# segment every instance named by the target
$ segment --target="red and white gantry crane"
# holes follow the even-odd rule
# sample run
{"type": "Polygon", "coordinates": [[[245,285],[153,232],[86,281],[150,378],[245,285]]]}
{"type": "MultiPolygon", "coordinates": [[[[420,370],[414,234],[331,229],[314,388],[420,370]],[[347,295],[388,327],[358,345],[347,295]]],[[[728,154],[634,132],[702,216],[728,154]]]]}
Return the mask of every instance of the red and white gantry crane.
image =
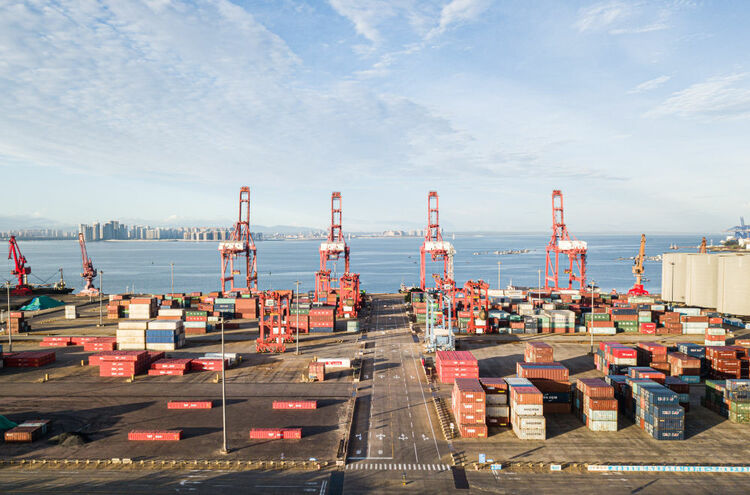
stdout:
{"type": "Polygon", "coordinates": [[[81,276],[85,281],[85,287],[77,294],[81,296],[95,296],[99,294],[99,290],[93,284],[93,280],[97,275],[97,271],[94,267],[91,258],[88,256],[85,241],[85,237],[83,233],[79,233],[79,244],[81,249],[82,263],[82,271],[81,276]]]}
{"type": "Polygon", "coordinates": [[[578,240],[569,234],[567,227],[564,221],[563,196],[561,190],[552,190],[552,208],[553,216],[552,235],[546,249],[545,290],[573,289],[573,282],[580,282],[580,288],[584,290],[586,279],[586,268],[587,242],[578,240]],[[560,266],[559,259],[560,254],[568,257],[567,267],[563,268],[564,273],[568,275],[568,282],[567,287],[560,287],[559,280],[559,270],[560,266]]]}
{"type": "Polygon", "coordinates": [[[439,222],[439,199],[437,191],[430,191],[428,194],[428,223],[424,241],[420,249],[420,288],[423,292],[426,288],[426,257],[429,252],[433,262],[443,261],[443,273],[440,279],[443,286],[447,283],[455,288],[455,281],[453,271],[453,258],[455,254],[455,250],[451,243],[443,240],[439,222]]]}
{"type": "Polygon", "coordinates": [[[221,255],[221,287],[223,292],[256,292],[258,288],[258,282],[256,248],[250,230],[250,188],[245,186],[240,189],[238,221],[234,224],[234,228],[229,241],[220,242],[218,248],[221,255]],[[244,258],[244,268],[245,274],[244,281],[240,278],[236,281],[235,276],[243,274],[241,268],[243,263],[239,262],[235,268],[235,261],[240,257],[244,258]],[[227,283],[229,283],[229,290],[227,291],[227,283]]]}

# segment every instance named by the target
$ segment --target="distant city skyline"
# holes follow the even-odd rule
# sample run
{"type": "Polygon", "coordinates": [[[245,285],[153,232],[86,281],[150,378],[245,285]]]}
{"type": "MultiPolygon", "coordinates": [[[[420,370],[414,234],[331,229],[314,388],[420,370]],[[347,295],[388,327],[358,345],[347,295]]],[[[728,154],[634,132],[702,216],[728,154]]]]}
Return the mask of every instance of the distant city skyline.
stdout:
{"type": "Polygon", "coordinates": [[[48,9],[32,1],[0,2],[0,162],[4,184],[3,215],[48,218],[73,226],[85,218],[122,218],[129,224],[232,225],[240,186],[251,186],[251,222],[258,225],[307,225],[326,228],[331,190],[342,191],[345,232],[425,228],[427,191],[440,192],[441,224],[449,231],[546,231],[551,223],[550,192],[560,188],[565,195],[566,221],[574,232],[629,231],[695,232],[721,230],[750,215],[747,185],[750,181],[750,55],[747,51],[749,4],[666,0],[662,2],[592,2],[456,0],[385,2],[378,0],[290,0],[282,2],[101,0],[89,3],[61,0],[48,9]]]}

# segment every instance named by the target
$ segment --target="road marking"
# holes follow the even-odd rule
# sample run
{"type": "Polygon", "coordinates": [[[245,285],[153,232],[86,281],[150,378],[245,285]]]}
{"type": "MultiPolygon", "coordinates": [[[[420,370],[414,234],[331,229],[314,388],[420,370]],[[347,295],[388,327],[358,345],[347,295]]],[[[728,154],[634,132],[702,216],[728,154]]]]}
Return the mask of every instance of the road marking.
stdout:
{"type": "Polygon", "coordinates": [[[404,434],[402,433],[398,438],[403,441],[408,439],[408,437],[404,434]]]}

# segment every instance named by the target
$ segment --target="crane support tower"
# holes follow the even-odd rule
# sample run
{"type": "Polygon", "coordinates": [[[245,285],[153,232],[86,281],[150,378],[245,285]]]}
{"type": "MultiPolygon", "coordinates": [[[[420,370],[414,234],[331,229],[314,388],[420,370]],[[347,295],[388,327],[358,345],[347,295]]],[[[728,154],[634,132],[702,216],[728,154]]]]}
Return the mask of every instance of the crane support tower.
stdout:
{"type": "Polygon", "coordinates": [[[337,310],[337,315],[355,317],[361,304],[359,274],[350,272],[350,249],[346,242],[342,229],[342,198],[340,192],[333,192],[331,196],[331,219],[327,239],[320,245],[319,252],[320,259],[319,270],[315,276],[315,294],[314,301],[319,302],[330,303],[329,298],[338,296],[340,300],[337,310]],[[328,267],[328,261],[336,262],[343,256],[344,260],[344,271],[339,280],[331,276],[331,271],[328,267]]]}
{"type": "Polygon", "coordinates": [[[580,241],[570,235],[564,221],[563,196],[561,190],[553,190],[552,195],[552,208],[553,216],[552,235],[546,249],[545,290],[558,290],[562,288],[573,289],[573,282],[579,282],[581,290],[585,288],[586,274],[586,267],[587,245],[586,241],[580,241]],[[559,258],[560,254],[566,255],[568,259],[568,267],[563,269],[564,273],[568,275],[568,287],[560,287],[559,276],[560,262],[559,258]]]}
{"type": "Polygon", "coordinates": [[[260,315],[259,322],[259,337],[256,341],[256,352],[262,353],[269,352],[281,353],[286,351],[286,343],[294,342],[294,335],[291,330],[290,316],[290,307],[292,295],[292,291],[266,291],[259,294],[260,315]]]}
{"type": "Polygon", "coordinates": [[[635,258],[632,270],[636,280],[634,285],[628,292],[628,294],[637,296],[642,295],[649,295],[649,293],[644,287],[642,283],[642,279],[644,271],[645,249],[646,238],[643,233],[641,236],[639,252],[638,256],[635,258]]]}
{"type": "Polygon", "coordinates": [[[420,249],[420,289],[425,292],[426,286],[426,257],[429,252],[433,262],[443,261],[443,270],[442,281],[452,281],[455,287],[453,268],[453,258],[455,254],[455,250],[451,243],[443,240],[439,222],[439,199],[437,191],[430,191],[428,194],[428,222],[424,241],[420,249]]]}
{"type": "Polygon", "coordinates": [[[701,244],[700,242],[698,253],[702,254],[706,254],[707,252],[707,241],[705,237],[702,237],[701,244]]]}
{"type": "Polygon", "coordinates": [[[238,220],[235,224],[229,241],[220,242],[218,247],[221,257],[221,282],[222,292],[227,292],[227,283],[229,283],[229,292],[257,292],[258,286],[256,249],[250,230],[250,188],[246,186],[240,188],[238,220]],[[244,258],[245,278],[244,283],[234,277],[242,274],[241,268],[242,262],[238,260],[239,256],[244,258]],[[235,261],[238,262],[235,268],[235,261]]]}
{"type": "Polygon", "coordinates": [[[94,267],[91,258],[88,256],[86,246],[84,233],[80,233],[78,238],[81,251],[82,263],[82,271],[81,276],[85,281],[85,286],[83,290],[79,291],[78,296],[96,296],[99,294],[99,290],[94,286],[93,281],[97,275],[97,271],[94,267]]]}
{"type": "Polygon", "coordinates": [[[11,274],[17,278],[17,283],[12,292],[13,295],[28,295],[32,293],[32,290],[28,283],[27,277],[31,272],[31,267],[27,265],[27,261],[25,257],[21,252],[20,248],[17,243],[15,236],[11,234],[9,241],[9,250],[8,259],[14,261],[14,267],[11,271],[11,274]]]}

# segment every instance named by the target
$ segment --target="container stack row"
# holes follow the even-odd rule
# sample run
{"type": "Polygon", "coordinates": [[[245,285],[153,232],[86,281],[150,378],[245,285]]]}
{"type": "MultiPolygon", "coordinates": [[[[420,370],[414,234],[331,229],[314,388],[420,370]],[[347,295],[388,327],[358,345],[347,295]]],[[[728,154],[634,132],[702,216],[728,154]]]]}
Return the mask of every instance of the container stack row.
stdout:
{"type": "Polygon", "coordinates": [[[511,423],[513,431],[520,440],[546,440],[546,423],[543,411],[543,395],[527,378],[506,378],[509,388],[511,423]]]}
{"type": "Polygon", "coordinates": [[[475,378],[455,378],[451,397],[454,417],[458,425],[458,430],[462,437],[475,438],[487,438],[486,411],[486,394],[479,380],[475,378]]]}
{"type": "Polygon", "coordinates": [[[613,386],[598,378],[591,379],[581,379],[576,382],[574,402],[574,413],[591,431],[606,432],[618,431],[618,402],[615,398],[613,386]]]}
{"type": "Polygon", "coordinates": [[[727,380],[706,380],[706,394],[701,403],[705,407],[727,418],[732,422],[745,424],[750,423],[750,380],[744,379],[729,379],[727,380]]]}
{"type": "Polygon", "coordinates": [[[456,378],[468,378],[479,379],[479,373],[478,362],[471,352],[467,351],[438,351],[436,354],[436,369],[440,382],[444,384],[452,384],[456,378]]]}

